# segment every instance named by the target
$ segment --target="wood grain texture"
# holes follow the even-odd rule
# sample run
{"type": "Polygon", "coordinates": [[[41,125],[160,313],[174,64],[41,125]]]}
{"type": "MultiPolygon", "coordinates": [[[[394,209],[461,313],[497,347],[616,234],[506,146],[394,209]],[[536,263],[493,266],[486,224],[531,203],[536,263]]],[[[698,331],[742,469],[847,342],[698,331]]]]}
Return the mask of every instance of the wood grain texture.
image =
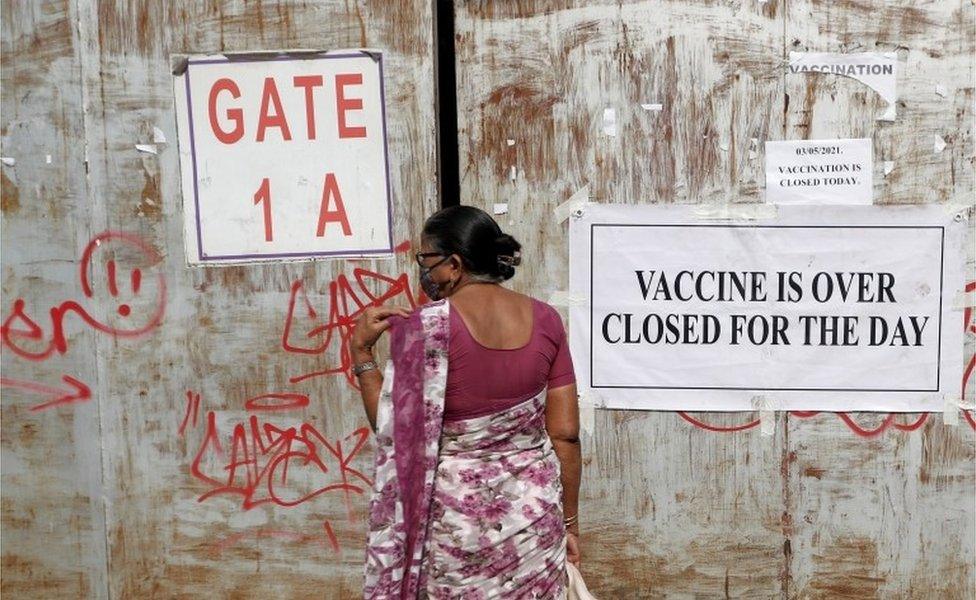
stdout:
{"type": "MultiPolygon", "coordinates": [[[[429,2],[340,0],[310,2],[71,0],[27,3],[3,1],[2,154],[18,161],[1,167],[2,302],[6,319],[18,298],[44,332],[40,339],[21,336],[14,342],[24,355],[54,346],[50,309],[75,300],[101,322],[124,326],[117,309],[124,299],[134,321],[152,312],[158,282],[167,284],[164,320],[141,337],[107,334],[70,312],[63,318],[64,350],[34,361],[2,348],[3,377],[67,391],[65,374],[91,386],[92,399],[39,411],[28,410],[52,393],[4,386],[2,433],[2,594],[11,597],[359,597],[366,499],[357,492],[330,491],[289,507],[287,503],[346,474],[330,448],[348,458],[365,421],[358,395],[343,375],[339,328],[314,331],[378,299],[405,307],[415,300],[414,266],[405,251],[394,259],[190,269],[185,266],[170,57],[175,54],[277,49],[372,47],[384,50],[396,243],[414,242],[425,217],[436,209],[432,18],[429,2]],[[329,473],[290,463],[290,496],[244,510],[240,493],[204,495],[219,487],[205,477],[257,482],[255,496],[268,497],[270,451],[251,465],[234,452],[254,444],[249,417],[281,429],[311,427],[323,437],[312,444],[329,473]],[[245,401],[275,392],[307,395],[311,404],[300,411],[254,414],[245,401]],[[105,289],[109,261],[122,271],[141,268],[143,293],[114,296],[105,289]],[[85,272],[96,287],[90,297],[81,289],[81,257],[92,238],[104,231],[125,233],[98,246],[85,272]],[[133,144],[151,142],[155,126],[168,137],[158,156],[138,153],[133,144]],[[207,435],[210,417],[221,437],[221,453],[207,435]],[[282,339],[292,297],[294,332],[282,339]],[[199,452],[201,476],[190,472],[199,452]]],[[[863,136],[873,138],[877,203],[970,202],[974,191],[974,7],[969,0],[934,2],[771,0],[591,2],[458,2],[456,47],[462,203],[484,207],[509,202],[500,224],[523,244],[524,261],[511,285],[542,299],[567,285],[567,224],[554,222],[551,209],[585,184],[600,202],[719,204],[762,201],[764,140],[863,136]],[[841,77],[785,75],[782,64],[790,50],[834,51],[895,50],[900,61],[898,121],[876,122],[883,102],[862,84],[841,77]],[[617,135],[603,134],[603,113],[615,110],[617,135]],[[932,152],[936,134],[947,142],[941,154],[932,152]],[[662,103],[661,112],[641,109],[643,103],[662,103]],[[896,163],[885,178],[882,161],[896,163]]],[[[732,433],[705,432],[670,412],[597,411],[595,437],[585,438],[582,512],[584,575],[599,598],[716,597],[770,598],[973,597],[975,435],[966,425],[948,429],[937,414],[919,429],[861,437],[835,415],[778,415],[774,437],[760,437],[758,427],[732,433]]],[[[717,426],[749,425],[752,414],[690,414],[717,426]]],[[[372,447],[367,443],[346,466],[368,474],[372,447]]],[[[857,413],[850,418],[870,430],[884,416],[857,413]]]]}
{"type": "MultiPolygon", "coordinates": [[[[15,166],[2,165],[2,217],[0,223],[4,320],[17,300],[25,301],[25,311],[50,335],[52,327],[49,311],[67,300],[80,298],[77,257],[89,238],[87,219],[84,134],[77,40],[73,33],[75,14],[68,2],[4,2],[0,51],[3,56],[1,126],[3,156],[15,159],[15,166]]],[[[52,398],[49,393],[4,386],[0,434],[2,458],[2,578],[0,592],[4,597],[101,598],[106,585],[104,522],[98,412],[93,405],[81,410],[29,411],[30,407],[52,398]]],[[[3,376],[26,384],[41,383],[68,391],[61,378],[66,375],[90,382],[97,379],[93,335],[68,317],[63,336],[68,352],[51,351],[47,361],[23,359],[3,348],[0,358],[3,376]]],[[[22,336],[19,345],[26,354],[47,353],[49,344],[22,336]]],[[[10,324],[16,330],[30,330],[24,322],[16,320],[10,324]]]]}
{"type": "Polygon", "coordinates": [[[287,49],[373,48],[383,50],[395,244],[414,243],[424,218],[436,209],[432,18],[430,3],[409,1],[185,2],[71,0],[60,4],[3,3],[3,153],[18,157],[15,168],[3,167],[3,302],[6,315],[14,299],[24,297],[29,312],[49,332],[47,308],[79,295],[79,256],[91,237],[102,231],[123,232],[158,254],[155,259],[124,239],[108,239],[93,256],[92,284],[104,288],[109,260],[120,274],[119,295],[86,299],[95,315],[115,324],[122,317],[113,313],[124,299],[130,320],[142,318],[156,306],[158,283],[167,285],[163,321],[142,337],[124,337],[98,332],[69,316],[70,350],[64,355],[40,361],[24,360],[3,349],[4,377],[54,384],[63,368],[92,387],[93,400],[30,413],[31,394],[4,386],[3,441],[3,591],[5,597],[222,598],[304,597],[348,598],[361,596],[367,485],[353,473],[372,474],[372,443],[355,449],[367,420],[343,354],[349,316],[386,294],[386,302],[408,307],[418,294],[392,279],[416,269],[407,247],[392,260],[351,260],[191,269],[185,263],[170,55],[287,49]],[[300,394],[310,399],[305,409],[277,412],[246,410],[246,400],[272,393],[300,394]],[[245,510],[243,494],[231,492],[202,497],[232,480],[234,488],[253,487],[253,500],[268,499],[272,487],[281,495],[245,510]],[[292,290],[300,280],[290,345],[307,351],[286,351],[283,336],[292,290]],[[135,144],[152,143],[155,127],[168,139],[156,155],[137,152],[135,144]],[[347,478],[361,490],[327,490],[304,500],[304,496],[347,478]],[[139,266],[142,290],[133,295],[127,273],[139,266]],[[291,445],[272,445],[278,430],[291,429],[291,445]],[[220,437],[221,451],[207,435],[211,416],[220,437]],[[199,476],[190,472],[198,452],[201,456],[199,476]],[[292,381],[306,373],[334,372],[292,381]],[[199,396],[197,415],[187,408],[199,396]]]}
{"type": "MultiPolygon", "coordinates": [[[[524,262],[512,286],[541,299],[568,286],[567,224],[555,222],[551,209],[588,184],[594,201],[612,203],[762,203],[765,140],[867,137],[874,139],[876,203],[972,203],[974,190],[973,105],[974,7],[968,0],[929,3],[866,1],[677,2],[645,0],[632,2],[465,2],[457,15],[458,103],[462,201],[490,211],[494,202],[509,202],[509,212],[497,220],[523,244],[524,262]],[[786,75],[789,51],[898,51],[899,53],[898,118],[893,124],[876,121],[885,103],[865,85],[845,77],[786,75]],[[616,136],[605,134],[602,117],[608,107],[616,112],[616,136]],[[935,134],[947,140],[943,153],[932,153],[935,134]],[[662,103],[661,112],[643,110],[643,103],[662,103]],[[883,161],[894,161],[894,170],[884,177],[883,161]],[[946,98],[936,95],[936,83],[946,87],[946,98]]],[[[945,427],[937,414],[915,432],[892,427],[872,437],[861,436],[836,415],[778,415],[774,437],[762,437],[752,414],[696,414],[701,423],[746,430],[730,433],[707,431],[666,412],[597,411],[594,436],[585,440],[581,511],[584,575],[598,598],[698,597],[809,598],[971,597],[974,592],[974,434],[970,427],[945,427]]],[[[852,424],[869,431],[883,423],[884,415],[851,414],[852,424]]],[[[904,415],[896,423],[912,424],[919,415],[904,415]]],[[[965,356],[973,354],[971,334],[965,356]]]]}

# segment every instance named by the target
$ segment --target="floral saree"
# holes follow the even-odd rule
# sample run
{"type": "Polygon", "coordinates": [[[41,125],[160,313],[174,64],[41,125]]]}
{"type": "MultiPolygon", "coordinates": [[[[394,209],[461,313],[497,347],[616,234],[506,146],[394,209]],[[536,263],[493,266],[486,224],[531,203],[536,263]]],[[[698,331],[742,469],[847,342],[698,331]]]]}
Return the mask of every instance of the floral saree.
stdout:
{"type": "Polygon", "coordinates": [[[525,599],[564,599],[568,582],[559,463],[545,428],[545,389],[510,409],[484,416],[454,421],[443,421],[443,405],[446,386],[449,333],[449,303],[444,299],[426,304],[390,327],[391,359],[387,361],[378,405],[374,486],[370,498],[365,573],[364,598],[373,599],[525,599]]]}

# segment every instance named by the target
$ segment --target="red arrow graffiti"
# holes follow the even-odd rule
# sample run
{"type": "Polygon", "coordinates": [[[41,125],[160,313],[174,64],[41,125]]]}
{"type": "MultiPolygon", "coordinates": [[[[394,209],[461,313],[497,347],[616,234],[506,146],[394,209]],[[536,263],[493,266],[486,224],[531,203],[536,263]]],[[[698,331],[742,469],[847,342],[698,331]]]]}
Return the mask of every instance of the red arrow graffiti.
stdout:
{"type": "Polygon", "coordinates": [[[45,402],[34,406],[29,410],[36,411],[62,404],[91,400],[91,390],[85,383],[67,375],[63,375],[61,380],[71,388],[66,390],[33,382],[4,378],[0,378],[0,386],[13,387],[43,394],[53,398],[45,402]]]}

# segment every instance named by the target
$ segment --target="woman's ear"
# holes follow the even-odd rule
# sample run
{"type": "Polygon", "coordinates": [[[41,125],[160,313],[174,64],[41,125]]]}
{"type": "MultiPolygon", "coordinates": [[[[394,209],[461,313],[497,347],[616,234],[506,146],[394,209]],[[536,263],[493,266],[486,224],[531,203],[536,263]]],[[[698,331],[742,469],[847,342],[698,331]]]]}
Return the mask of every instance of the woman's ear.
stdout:
{"type": "Polygon", "coordinates": [[[451,254],[451,260],[453,267],[459,271],[463,271],[463,261],[459,254],[451,254]]]}

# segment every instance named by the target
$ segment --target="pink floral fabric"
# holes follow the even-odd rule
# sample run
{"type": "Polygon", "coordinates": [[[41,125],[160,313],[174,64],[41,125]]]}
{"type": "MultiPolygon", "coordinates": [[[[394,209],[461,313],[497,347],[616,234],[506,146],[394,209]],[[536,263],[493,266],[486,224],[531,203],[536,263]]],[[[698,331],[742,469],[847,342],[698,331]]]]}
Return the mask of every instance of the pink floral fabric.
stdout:
{"type": "Polygon", "coordinates": [[[444,423],[433,499],[426,562],[426,589],[431,599],[487,599],[491,598],[534,599],[563,597],[567,583],[565,566],[566,540],[561,499],[560,465],[544,426],[544,412],[546,392],[545,388],[533,397],[507,410],[486,416],[444,423]]]}
{"type": "Polygon", "coordinates": [[[428,303],[390,328],[392,359],[387,362],[378,406],[374,487],[370,498],[364,597],[372,599],[414,599],[565,598],[568,577],[565,566],[566,540],[562,518],[560,466],[544,426],[545,388],[528,400],[498,413],[456,421],[443,421],[443,401],[446,382],[449,333],[449,302],[442,300],[428,303]]]}

